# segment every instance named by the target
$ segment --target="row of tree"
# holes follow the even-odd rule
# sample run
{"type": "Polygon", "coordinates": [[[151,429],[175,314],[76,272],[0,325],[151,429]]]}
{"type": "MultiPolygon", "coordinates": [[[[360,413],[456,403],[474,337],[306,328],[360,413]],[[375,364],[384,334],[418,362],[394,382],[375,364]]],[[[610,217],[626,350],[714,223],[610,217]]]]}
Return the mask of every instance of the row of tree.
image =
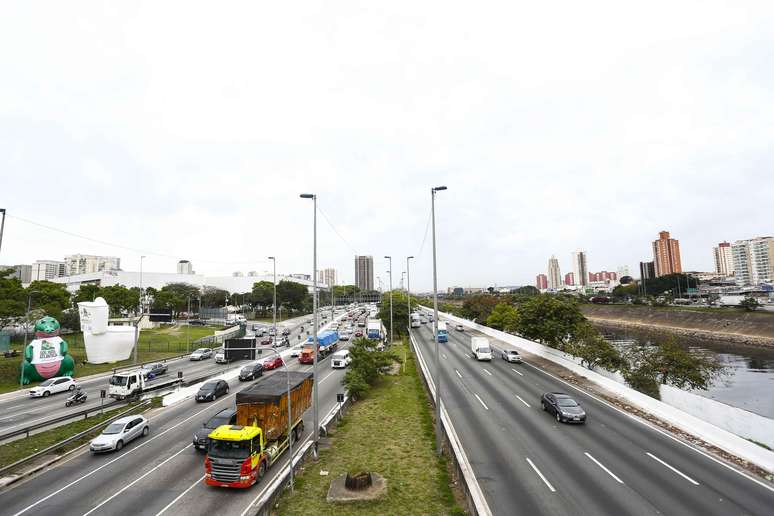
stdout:
{"type": "Polygon", "coordinates": [[[582,314],[574,297],[558,295],[540,294],[526,297],[515,303],[511,300],[494,299],[494,303],[490,300],[478,299],[463,306],[463,311],[475,310],[478,317],[486,316],[481,322],[493,328],[522,336],[560,350],[579,358],[584,366],[591,369],[597,367],[620,372],[629,386],[658,398],[659,384],[668,384],[679,388],[706,389],[717,378],[724,374],[724,368],[713,356],[691,351],[679,345],[673,337],[654,345],[637,344],[627,348],[620,349],[605,339],[582,314]]]}

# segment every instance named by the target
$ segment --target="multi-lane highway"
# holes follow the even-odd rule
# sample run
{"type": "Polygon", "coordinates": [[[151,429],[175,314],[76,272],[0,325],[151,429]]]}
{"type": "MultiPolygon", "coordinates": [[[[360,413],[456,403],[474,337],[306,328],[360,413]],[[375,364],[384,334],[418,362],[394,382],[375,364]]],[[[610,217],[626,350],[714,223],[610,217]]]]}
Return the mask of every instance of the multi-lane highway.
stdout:
{"type": "MultiPolygon", "coordinates": [[[[191,444],[193,432],[215,413],[234,404],[235,393],[253,382],[230,381],[231,393],[213,403],[200,404],[187,400],[170,407],[149,412],[151,432],[148,437],[139,439],[126,446],[121,452],[95,456],[85,450],[39,475],[13,486],[0,494],[0,512],[13,515],[30,514],[84,515],[91,514],[211,514],[242,515],[249,509],[272,479],[287,465],[288,453],[267,472],[263,480],[250,489],[242,490],[209,487],[204,484],[203,454],[194,450],[191,444]]],[[[327,357],[318,364],[320,418],[330,411],[336,403],[336,394],[344,391],[340,383],[346,370],[330,369],[330,361],[327,357]]],[[[313,425],[311,408],[304,417],[306,431],[302,442],[310,438],[313,425]]],[[[290,369],[304,371],[312,369],[289,358],[290,369]]],[[[284,370],[274,370],[265,375],[284,374],[284,370]]]]}
{"type": "MultiPolygon", "coordinates": [[[[26,389],[0,396],[0,435],[88,408],[100,407],[100,389],[107,390],[110,373],[85,378],[77,381],[88,395],[87,403],[65,408],[65,400],[68,396],[67,392],[44,398],[31,399],[26,389]]],[[[182,372],[184,380],[228,369],[231,365],[216,364],[212,358],[201,361],[191,361],[186,357],[168,361],[168,373],[157,378],[151,382],[160,383],[177,378],[178,372],[182,372]]],[[[278,333],[286,327],[290,332],[291,345],[306,338],[306,331],[312,328],[304,322],[312,316],[306,315],[278,323],[278,333]],[[299,328],[305,325],[303,333],[299,328]]],[[[253,322],[248,322],[248,334],[252,334],[253,322]]]]}
{"type": "MultiPolygon", "coordinates": [[[[774,489],[723,462],[604,402],[574,388],[528,363],[511,364],[501,359],[498,351],[493,362],[477,362],[470,354],[470,336],[480,334],[471,330],[456,332],[450,322],[449,342],[440,344],[441,356],[442,399],[493,514],[578,514],[601,515],[641,514],[718,515],[742,514],[769,515],[774,513],[774,489]],[[585,425],[563,425],[541,410],[541,395],[548,391],[570,393],[586,410],[589,419],[585,425]]],[[[430,369],[435,375],[435,359],[431,325],[427,324],[412,332],[430,369]]],[[[509,345],[489,338],[496,349],[508,349],[509,345]]]]}

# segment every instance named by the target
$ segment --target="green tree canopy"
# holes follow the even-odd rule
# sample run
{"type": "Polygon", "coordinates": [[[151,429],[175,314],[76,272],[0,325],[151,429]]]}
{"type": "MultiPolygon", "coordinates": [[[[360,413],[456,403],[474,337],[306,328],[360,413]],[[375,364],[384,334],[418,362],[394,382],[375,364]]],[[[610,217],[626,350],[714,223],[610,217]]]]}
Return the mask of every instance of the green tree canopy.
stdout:
{"type": "Polygon", "coordinates": [[[264,311],[272,307],[273,303],[274,290],[274,286],[273,282],[267,281],[261,281],[253,284],[252,293],[252,302],[264,311]]]}
{"type": "Polygon", "coordinates": [[[574,339],[579,324],[586,321],[573,298],[556,296],[547,293],[530,298],[519,305],[518,313],[519,317],[518,331],[526,338],[538,341],[552,347],[564,350],[567,343],[574,339]]]}
{"type": "Polygon", "coordinates": [[[95,300],[99,296],[100,286],[96,284],[82,284],[79,288],[75,293],[73,297],[73,306],[77,308],[77,303],[82,302],[90,302],[95,300]]]}
{"type": "Polygon", "coordinates": [[[687,288],[698,288],[698,280],[695,278],[686,274],[678,273],[674,273],[646,280],[643,282],[646,294],[652,296],[658,296],[668,292],[674,292],[676,296],[679,289],[684,296],[687,288]]]}
{"type": "Polygon", "coordinates": [[[118,315],[135,309],[139,304],[139,289],[130,289],[120,284],[101,288],[97,292],[97,297],[103,297],[108,304],[113,315],[118,315]]]}
{"type": "MultiPolygon", "coordinates": [[[[398,337],[403,335],[407,335],[408,329],[410,323],[408,309],[408,299],[405,293],[401,291],[394,290],[392,295],[394,336],[398,337]]],[[[378,313],[377,317],[381,319],[388,332],[390,328],[390,296],[388,291],[383,294],[382,299],[378,307],[378,313]]],[[[416,302],[412,297],[412,306],[417,306],[416,302]]]]}
{"type": "Polygon", "coordinates": [[[517,309],[507,302],[501,302],[496,305],[486,320],[486,325],[496,329],[508,332],[518,331],[519,323],[519,315],[517,309]]]}
{"type": "Polygon", "coordinates": [[[278,305],[282,306],[289,310],[296,311],[300,311],[304,309],[306,299],[312,299],[306,286],[293,281],[281,280],[277,285],[277,301],[278,305]]]}
{"type": "Polygon", "coordinates": [[[499,301],[496,297],[488,294],[477,294],[472,296],[471,296],[464,301],[462,308],[463,317],[476,320],[478,322],[483,324],[499,301]]]}
{"type": "Polygon", "coordinates": [[[64,284],[56,283],[44,280],[42,281],[33,281],[25,291],[28,294],[32,293],[31,302],[31,309],[42,309],[46,314],[58,319],[61,317],[63,310],[71,306],[70,295],[64,284]]]}
{"type": "Polygon", "coordinates": [[[352,362],[344,377],[344,384],[347,388],[350,394],[356,397],[361,397],[366,394],[378,377],[380,370],[391,365],[394,361],[398,360],[390,351],[377,351],[373,348],[374,342],[364,338],[359,338],[354,340],[350,348],[350,354],[352,358],[352,362]]]}
{"type": "Polygon", "coordinates": [[[566,346],[566,351],[575,356],[581,358],[581,364],[589,369],[593,369],[598,366],[611,371],[617,371],[624,367],[625,362],[621,354],[613,344],[604,339],[594,327],[589,322],[584,322],[579,324],[576,330],[574,339],[566,346]]]}
{"type": "Polygon", "coordinates": [[[27,299],[27,295],[19,279],[9,277],[14,273],[13,269],[0,270],[0,329],[10,325],[14,320],[25,315],[27,299]]]}
{"type": "Polygon", "coordinates": [[[229,296],[229,292],[223,289],[211,286],[204,286],[201,295],[201,304],[203,307],[214,308],[219,308],[225,306],[226,300],[229,296]]]}

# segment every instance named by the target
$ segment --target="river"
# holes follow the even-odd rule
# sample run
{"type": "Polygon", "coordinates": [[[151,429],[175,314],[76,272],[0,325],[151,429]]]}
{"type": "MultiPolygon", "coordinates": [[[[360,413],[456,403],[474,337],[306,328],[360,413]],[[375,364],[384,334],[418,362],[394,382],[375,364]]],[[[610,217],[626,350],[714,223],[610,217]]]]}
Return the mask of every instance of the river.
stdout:
{"type": "MultiPolygon", "coordinates": [[[[689,339],[677,336],[678,342],[689,349],[713,354],[726,369],[726,373],[721,379],[717,380],[706,390],[692,390],[696,394],[770,418],[774,418],[774,349],[744,346],[721,341],[689,339]]],[[[661,342],[665,336],[635,331],[605,327],[601,330],[606,339],[620,347],[630,346],[636,343],[649,344],[661,342]]]]}

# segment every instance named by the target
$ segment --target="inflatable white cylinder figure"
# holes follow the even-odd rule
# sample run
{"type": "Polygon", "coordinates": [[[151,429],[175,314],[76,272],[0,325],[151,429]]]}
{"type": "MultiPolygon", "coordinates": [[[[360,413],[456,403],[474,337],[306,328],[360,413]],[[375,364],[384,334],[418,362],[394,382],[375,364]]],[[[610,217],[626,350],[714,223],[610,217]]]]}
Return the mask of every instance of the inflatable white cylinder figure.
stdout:
{"type": "Polygon", "coordinates": [[[78,302],[80,319],[88,362],[96,364],[114,362],[128,359],[132,352],[135,340],[135,328],[131,326],[122,326],[108,325],[109,307],[103,298],[99,297],[93,302],[78,302]]]}

